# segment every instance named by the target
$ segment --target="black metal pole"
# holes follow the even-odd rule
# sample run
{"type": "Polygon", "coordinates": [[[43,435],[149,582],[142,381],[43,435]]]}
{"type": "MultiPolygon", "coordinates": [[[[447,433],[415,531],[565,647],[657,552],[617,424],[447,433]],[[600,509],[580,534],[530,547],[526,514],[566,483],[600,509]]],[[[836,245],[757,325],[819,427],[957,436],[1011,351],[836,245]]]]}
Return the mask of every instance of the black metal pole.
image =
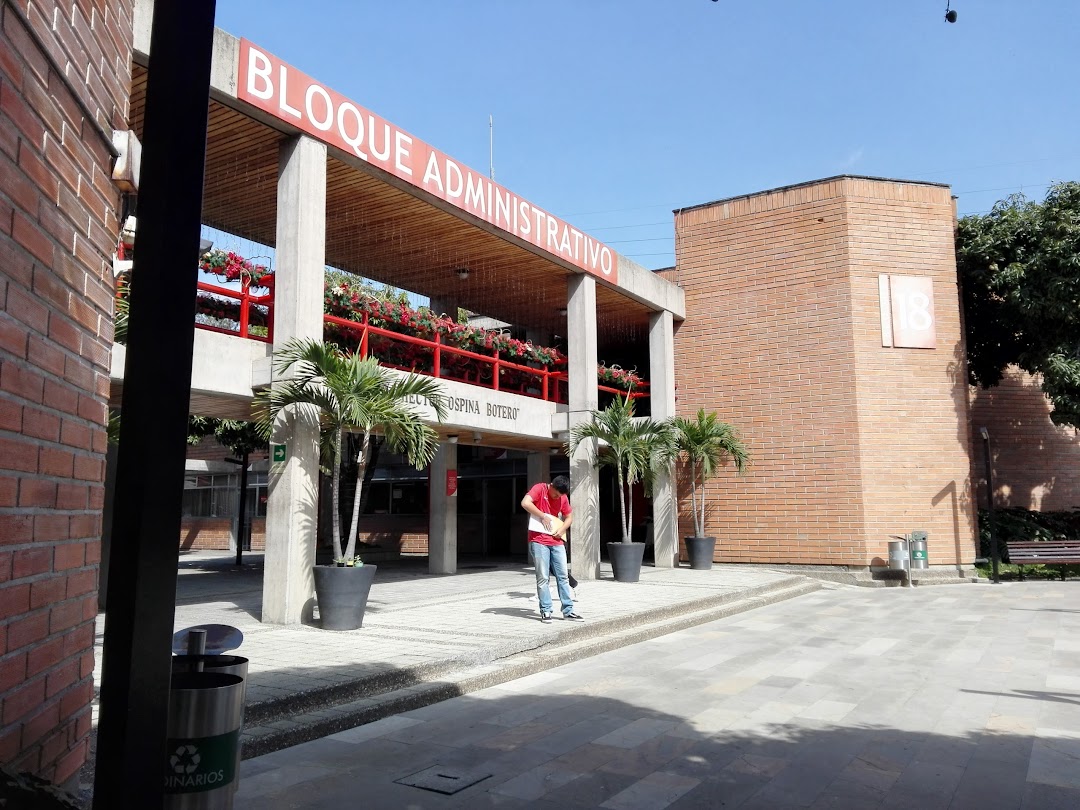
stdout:
{"type": "Polygon", "coordinates": [[[95,810],[126,807],[153,810],[163,805],[171,656],[194,324],[215,0],[157,0],[154,7],[147,89],[134,272],[139,279],[132,289],[107,598],[94,795],[95,810]]]}
{"type": "Polygon", "coordinates": [[[238,509],[239,513],[235,564],[241,567],[243,552],[247,535],[246,531],[247,523],[247,502],[248,480],[249,453],[246,449],[241,456],[240,489],[238,509]]]}
{"type": "Polygon", "coordinates": [[[999,568],[1000,560],[1000,550],[996,535],[994,503],[994,490],[989,431],[983,426],[979,431],[983,441],[985,473],[987,484],[987,501],[988,523],[990,538],[992,566],[992,581],[996,584],[1000,582],[999,568]]]}

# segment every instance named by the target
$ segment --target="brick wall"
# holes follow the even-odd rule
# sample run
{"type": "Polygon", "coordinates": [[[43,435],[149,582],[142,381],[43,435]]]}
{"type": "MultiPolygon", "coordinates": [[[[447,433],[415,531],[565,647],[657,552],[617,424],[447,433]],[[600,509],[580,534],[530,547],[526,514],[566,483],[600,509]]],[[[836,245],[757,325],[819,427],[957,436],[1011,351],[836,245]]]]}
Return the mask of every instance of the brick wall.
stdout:
{"type": "MultiPolygon", "coordinates": [[[[206,550],[229,551],[232,535],[233,520],[229,518],[186,517],[181,520],[180,541],[180,551],[197,551],[206,550]]],[[[251,523],[251,550],[256,552],[265,550],[265,518],[255,517],[251,523]]]]}
{"type": "MultiPolygon", "coordinates": [[[[718,536],[718,561],[863,565],[880,563],[889,534],[918,529],[931,531],[931,563],[971,560],[972,537],[963,374],[956,371],[960,336],[951,236],[952,211],[948,188],[837,178],[680,211],[676,215],[677,268],[665,275],[685,288],[688,319],[678,327],[675,339],[679,413],[690,415],[703,405],[740,429],[754,459],[746,477],[725,474],[708,484],[707,532],[718,536]],[[882,349],[877,310],[877,273],[898,272],[935,277],[939,350],[882,349]]],[[[682,532],[692,533],[687,496],[683,498],[682,532]]]]}
{"type": "Polygon", "coordinates": [[[0,324],[0,761],[62,783],[74,776],[85,760],[91,720],[94,627],[106,437],[113,289],[109,258],[116,241],[119,195],[111,183],[110,131],[124,126],[131,45],[131,1],[81,0],[59,4],[53,0],[0,1],[0,324]]]}
{"type": "Polygon", "coordinates": [[[1017,368],[1010,368],[999,385],[987,390],[974,388],[970,390],[973,453],[972,462],[972,477],[979,485],[978,504],[986,508],[985,471],[982,441],[978,434],[979,427],[987,427],[990,435],[995,488],[995,504],[1000,507],[1011,506],[1047,511],[1066,510],[1080,506],[1080,435],[1075,428],[1055,426],[1049,419],[1050,403],[1042,393],[1038,381],[1017,368]]]}

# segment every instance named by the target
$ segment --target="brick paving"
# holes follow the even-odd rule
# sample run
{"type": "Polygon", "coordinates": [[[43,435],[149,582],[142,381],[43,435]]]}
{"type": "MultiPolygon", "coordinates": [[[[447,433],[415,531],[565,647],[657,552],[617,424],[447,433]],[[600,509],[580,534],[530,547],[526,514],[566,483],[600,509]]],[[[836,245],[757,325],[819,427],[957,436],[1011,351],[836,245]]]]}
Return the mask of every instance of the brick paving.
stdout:
{"type": "MultiPolygon", "coordinates": [[[[826,589],[587,658],[246,761],[235,808],[443,808],[466,807],[541,808],[601,807],[613,810],[843,808],[985,808],[1048,810],[1080,806],[1080,582],[1030,582],[907,589],[864,589],[830,584],[826,589]],[[435,765],[437,772],[481,781],[451,796],[398,782],[435,765]]],[[[589,584],[580,608],[649,600],[650,586],[589,584]]],[[[390,598],[372,629],[411,610],[390,598]]],[[[469,597],[452,611],[459,617],[479,608],[469,597]]],[[[738,573],[718,572],[717,583],[738,573]]],[[[494,614],[509,621],[525,614],[494,614]]]]}
{"type": "MultiPolygon", "coordinates": [[[[314,739],[380,717],[512,678],[723,615],[743,611],[820,587],[804,577],[758,569],[718,566],[709,572],[644,568],[639,584],[614,583],[605,564],[601,580],[581,584],[577,609],[587,617],[584,623],[555,622],[546,626],[539,621],[532,569],[522,564],[464,563],[456,576],[428,575],[424,563],[379,567],[362,629],[345,632],[324,631],[316,626],[272,626],[259,623],[262,593],[262,555],[246,553],[241,570],[219,552],[182,553],[177,588],[175,629],[202,624],[230,624],[243,630],[244,642],[235,652],[250,659],[245,723],[242,738],[244,756],[270,751],[300,740],[314,739]]],[[[90,757],[80,773],[80,799],[88,806],[92,791],[98,706],[95,695],[90,757]]],[[[103,615],[97,617],[95,684],[100,682],[103,615]]]]}

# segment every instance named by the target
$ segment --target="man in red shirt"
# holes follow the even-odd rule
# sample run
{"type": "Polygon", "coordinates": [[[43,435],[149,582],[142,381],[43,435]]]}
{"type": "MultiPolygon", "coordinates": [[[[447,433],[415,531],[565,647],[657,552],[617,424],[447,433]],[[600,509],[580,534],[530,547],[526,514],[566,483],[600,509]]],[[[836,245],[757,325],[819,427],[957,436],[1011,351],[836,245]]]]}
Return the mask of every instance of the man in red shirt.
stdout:
{"type": "Polygon", "coordinates": [[[529,534],[530,548],[535,566],[538,599],[542,623],[551,623],[553,608],[549,585],[551,571],[555,574],[564,620],[581,621],[582,617],[575,612],[568,578],[565,542],[565,534],[572,522],[571,508],[568,497],[570,486],[567,476],[556,476],[550,484],[539,483],[532,487],[521,501],[522,508],[531,516],[529,534]]]}

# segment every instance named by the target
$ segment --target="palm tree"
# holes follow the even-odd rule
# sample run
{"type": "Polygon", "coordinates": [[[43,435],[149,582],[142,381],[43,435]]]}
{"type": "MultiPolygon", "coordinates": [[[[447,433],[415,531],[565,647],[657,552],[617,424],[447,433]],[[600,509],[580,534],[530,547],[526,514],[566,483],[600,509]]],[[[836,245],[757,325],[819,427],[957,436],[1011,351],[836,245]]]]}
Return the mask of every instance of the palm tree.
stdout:
{"type": "Polygon", "coordinates": [[[413,374],[402,377],[379,365],[377,359],[344,352],[337,345],[310,339],[293,339],[275,354],[275,370],[281,375],[293,369],[294,376],[278,383],[260,395],[259,423],[268,435],[275,417],[286,406],[304,404],[319,408],[321,445],[331,464],[332,520],[335,560],[339,564],[351,565],[357,562],[355,552],[364,475],[371,458],[373,433],[382,434],[388,447],[403,454],[415,468],[422,469],[430,463],[437,449],[437,434],[431,427],[423,423],[416,402],[422,400],[430,403],[440,421],[446,416],[446,406],[441,387],[434,379],[413,374]],[[357,477],[347,546],[342,553],[339,506],[342,444],[345,431],[356,431],[362,434],[357,460],[357,477]]]}
{"type": "Polygon", "coordinates": [[[633,399],[627,398],[617,398],[603,410],[593,412],[593,422],[583,423],[570,430],[569,454],[573,454],[584,439],[596,439],[606,444],[600,448],[595,464],[599,466],[615,467],[620,499],[620,512],[623,543],[631,543],[632,510],[631,487],[641,481],[649,483],[656,471],[672,461],[675,454],[674,437],[669,423],[647,419],[635,419],[633,399]]]}
{"type": "Polygon", "coordinates": [[[705,482],[716,475],[725,461],[730,459],[741,476],[749,462],[749,453],[733,426],[718,419],[715,413],[706,414],[704,408],[700,408],[695,421],[680,416],[672,419],[678,452],[685,455],[689,464],[691,476],[692,505],[696,537],[704,537],[705,505],[705,482]],[[699,484],[701,489],[700,500],[698,494],[699,484]]]}

